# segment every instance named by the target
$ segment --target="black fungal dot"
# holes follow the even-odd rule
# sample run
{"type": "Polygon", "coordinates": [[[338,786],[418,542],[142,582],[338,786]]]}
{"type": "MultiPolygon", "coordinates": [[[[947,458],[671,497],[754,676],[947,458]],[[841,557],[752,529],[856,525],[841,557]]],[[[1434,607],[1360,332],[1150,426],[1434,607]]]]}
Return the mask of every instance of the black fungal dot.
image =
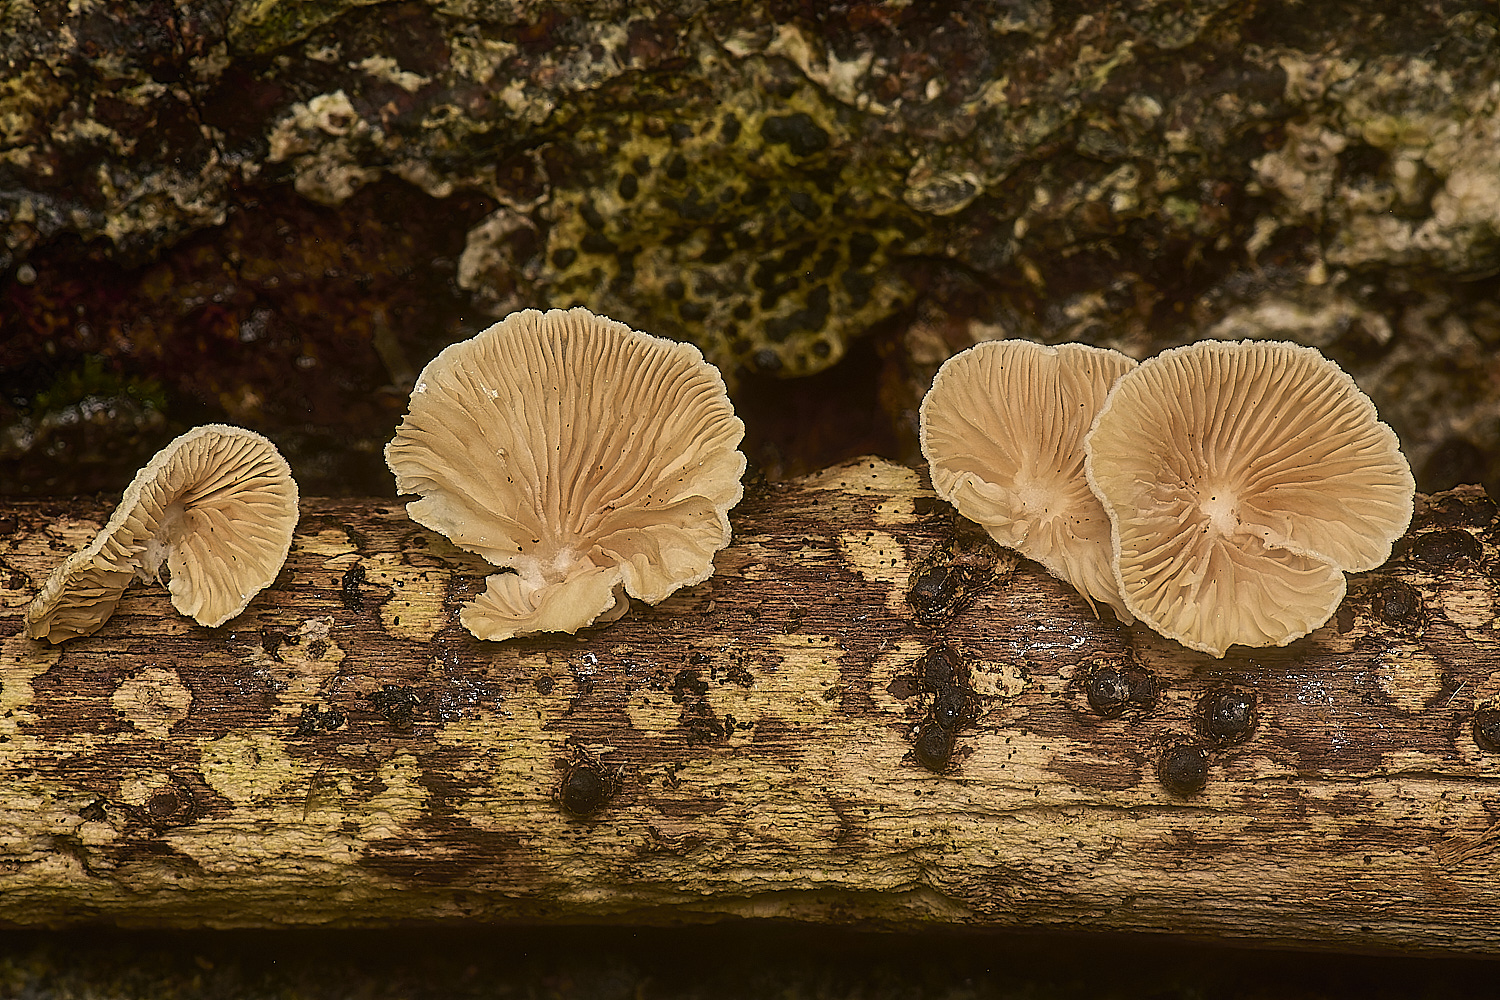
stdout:
{"type": "Polygon", "coordinates": [[[618,246],[601,233],[595,232],[590,232],[585,234],[579,243],[579,248],[586,252],[596,254],[615,254],[618,250],[618,246]]]}
{"type": "Polygon", "coordinates": [[[577,252],[574,248],[564,247],[556,250],[552,255],[552,261],[554,265],[560,269],[565,269],[571,266],[577,258],[577,252]]]}
{"type": "Polygon", "coordinates": [[[1156,700],[1156,685],[1150,674],[1136,666],[1128,665],[1123,667],[1101,662],[1090,668],[1084,680],[1085,693],[1091,708],[1103,718],[1113,718],[1119,716],[1131,705],[1148,709],[1156,700]]]}
{"type": "Polygon", "coordinates": [[[540,694],[545,695],[550,695],[554,689],[555,685],[554,679],[547,675],[538,675],[533,682],[534,689],[540,694]]]}
{"type": "Polygon", "coordinates": [[[868,303],[870,296],[875,284],[875,276],[861,272],[849,270],[844,272],[840,277],[840,281],[849,295],[851,305],[855,308],[861,308],[868,303]]]}
{"type": "Polygon", "coordinates": [[[1422,602],[1419,592],[1413,587],[1403,582],[1394,580],[1388,582],[1377,592],[1372,600],[1372,609],[1375,615],[1387,624],[1404,628],[1415,628],[1422,624],[1422,602]]]}
{"type": "Polygon", "coordinates": [[[636,197],[639,190],[639,184],[638,179],[635,174],[627,173],[621,177],[617,187],[617,192],[621,198],[628,201],[636,197]]]}
{"type": "Polygon", "coordinates": [[[919,619],[936,608],[946,604],[951,597],[953,588],[957,581],[949,566],[943,563],[924,567],[914,574],[906,600],[918,614],[919,619]]]}
{"type": "Polygon", "coordinates": [[[559,803],[565,811],[579,818],[585,818],[598,811],[606,802],[610,793],[610,784],[606,776],[593,765],[585,763],[571,767],[564,777],[559,794],[559,803]]]}
{"type": "Polygon", "coordinates": [[[1428,532],[1418,537],[1412,545],[1411,552],[1414,558],[1440,569],[1452,566],[1466,560],[1475,564],[1481,563],[1483,556],[1483,547],[1475,536],[1461,529],[1450,529],[1428,532]]]}
{"type": "Polygon", "coordinates": [[[767,118],[761,129],[761,136],[767,142],[773,144],[785,144],[793,154],[799,157],[809,156],[826,149],[829,144],[829,135],[808,114],[799,112],[791,115],[767,118]]]}
{"type": "Polygon", "coordinates": [[[1474,715],[1472,722],[1472,730],[1474,741],[1479,748],[1489,753],[1500,753],[1500,709],[1493,707],[1480,708],[1474,715]]]}
{"type": "Polygon", "coordinates": [[[961,671],[961,659],[957,650],[945,643],[930,648],[917,659],[916,670],[919,686],[930,693],[935,693],[954,683],[961,671]]]}
{"type": "Polygon", "coordinates": [[[756,181],[740,197],[740,201],[747,206],[755,206],[764,202],[770,196],[772,189],[766,182],[756,181]]]}
{"type": "Polygon", "coordinates": [[[362,611],[364,604],[363,596],[360,591],[360,586],[366,582],[366,574],[362,563],[357,562],[347,570],[342,579],[342,598],[345,609],[353,611],[362,611]]]}
{"type": "Polygon", "coordinates": [[[1219,743],[1241,742],[1250,738],[1257,722],[1257,708],[1254,694],[1227,688],[1222,688],[1209,691],[1200,699],[1199,706],[1202,730],[1207,737],[1219,743]]]}
{"type": "Polygon", "coordinates": [[[753,364],[760,371],[771,374],[779,372],[783,366],[780,356],[773,350],[769,348],[762,348],[753,355],[753,364]]]}
{"type": "Polygon", "coordinates": [[[106,800],[101,798],[91,802],[79,811],[80,818],[87,822],[101,822],[107,817],[106,800]]]}
{"type": "Polygon", "coordinates": [[[793,209],[810,221],[816,221],[822,214],[822,209],[811,196],[804,192],[798,191],[793,191],[788,194],[788,202],[793,209]]]}
{"type": "Polygon", "coordinates": [[[922,726],[913,745],[913,755],[917,762],[930,771],[940,773],[946,770],[951,760],[954,746],[954,736],[952,731],[934,723],[929,723],[922,726]]]}
{"type": "Polygon", "coordinates": [[[1202,747],[1189,745],[1175,745],[1164,751],[1158,765],[1158,778],[1169,793],[1181,797],[1189,797],[1198,793],[1205,787],[1208,774],[1208,754],[1202,747]]]}
{"type": "Polygon", "coordinates": [[[951,685],[942,689],[938,694],[932,709],[932,718],[935,724],[950,731],[957,728],[963,720],[965,709],[965,691],[957,685],[951,685]]]}
{"type": "Polygon", "coordinates": [[[879,244],[875,237],[867,232],[860,231],[851,235],[849,239],[849,258],[852,265],[857,268],[862,268],[869,264],[874,254],[879,248],[879,244]]]}

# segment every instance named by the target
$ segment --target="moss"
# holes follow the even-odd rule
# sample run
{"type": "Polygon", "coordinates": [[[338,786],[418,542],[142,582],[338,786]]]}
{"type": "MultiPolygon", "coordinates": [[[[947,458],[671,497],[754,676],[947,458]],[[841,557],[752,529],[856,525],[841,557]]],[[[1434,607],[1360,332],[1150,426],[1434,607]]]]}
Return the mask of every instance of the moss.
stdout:
{"type": "Polygon", "coordinates": [[[550,223],[541,276],[549,306],[582,304],[652,332],[695,342],[722,368],[742,364],[756,371],[789,376],[810,374],[831,365],[844,354],[847,342],[909,301],[912,291],[895,270],[900,255],[922,248],[928,224],[902,203],[898,193],[910,162],[903,152],[857,157],[852,150],[855,112],[829,102],[806,82],[779,90],[761,85],[772,73],[762,60],[747,60],[743,75],[729,75],[718,92],[644,111],[607,110],[581,116],[572,141],[585,168],[572,184],[558,185],[545,215],[550,223]]]}
{"type": "Polygon", "coordinates": [[[351,8],[374,5],[381,0],[253,0],[249,3],[235,5],[228,24],[227,38],[231,48],[237,51],[264,55],[304,39],[351,8]]]}
{"type": "Polygon", "coordinates": [[[60,375],[51,386],[37,393],[32,404],[33,411],[47,412],[82,403],[90,399],[127,398],[145,408],[162,412],[166,411],[166,396],[159,382],[152,378],[122,377],[105,369],[103,358],[98,355],[89,355],[84,358],[82,365],[60,375]]]}

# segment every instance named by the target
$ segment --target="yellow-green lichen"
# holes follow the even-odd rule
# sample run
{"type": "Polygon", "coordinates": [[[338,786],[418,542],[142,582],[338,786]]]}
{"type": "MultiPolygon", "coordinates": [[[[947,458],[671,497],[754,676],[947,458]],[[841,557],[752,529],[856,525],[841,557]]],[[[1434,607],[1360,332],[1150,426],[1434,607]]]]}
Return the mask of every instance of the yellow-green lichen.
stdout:
{"type": "Polygon", "coordinates": [[[858,113],[830,102],[810,84],[778,89],[763,61],[749,58],[743,86],[645,111],[616,111],[582,118],[572,137],[581,161],[597,165],[583,183],[558,185],[543,215],[550,224],[541,277],[550,306],[582,304],[654,333],[697,342],[721,368],[740,364],[779,375],[804,375],[823,369],[841,357],[849,340],[893,312],[912,295],[891,266],[901,254],[918,250],[927,225],[899,196],[910,163],[902,152],[878,161],[854,156],[850,120],[858,113]]]}

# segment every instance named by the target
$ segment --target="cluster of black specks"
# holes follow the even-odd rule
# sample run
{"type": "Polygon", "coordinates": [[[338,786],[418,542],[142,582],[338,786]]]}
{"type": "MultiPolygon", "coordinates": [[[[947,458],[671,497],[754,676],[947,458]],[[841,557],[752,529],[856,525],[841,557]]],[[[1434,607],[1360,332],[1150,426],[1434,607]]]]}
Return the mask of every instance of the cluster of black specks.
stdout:
{"type": "Polygon", "coordinates": [[[733,715],[727,715],[721,720],[714,713],[708,699],[709,684],[696,667],[688,667],[676,672],[668,689],[674,703],[682,707],[682,723],[688,729],[690,742],[705,743],[721,740],[733,735],[737,727],[733,715]]]}
{"type": "Polygon", "coordinates": [[[1472,732],[1475,743],[1480,749],[1490,753],[1500,753],[1500,709],[1492,705],[1478,709],[1475,713],[1472,722],[1472,732]]]}
{"type": "Polygon", "coordinates": [[[931,647],[915,661],[911,685],[932,698],[923,719],[918,725],[912,753],[917,762],[934,773],[944,772],[951,762],[958,730],[964,725],[972,722],[975,714],[974,696],[967,667],[959,650],[944,642],[931,647]]]}
{"type": "Polygon", "coordinates": [[[1258,720],[1257,701],[1254,693],[1226,687],[1211,690],[1201,697],[1198,704],[1198,722],[1200,730],[1205,737],[1217,745],[1227,745],[1247,741],[1252,736],[1258,720]]]}
{"type": "Polygon", "coordinates": [[[1202,791],[1206,784],[1208,775],[1209,755],[1203,747],[1190,744],[1177,744],[1167,748],[1161,755],[1157,769],[1159,780],[1169,793],[1178,797],[1190,797],[1202,791]]]}
{"type": "Polygon", "coordinates": [[[1158,687],[1153,676],[1137,664],[1098,659],[1083,671],[1082,686],[1091,709],[1102,718],[1117,718],[1129,709],[1149,710],[1156,702],[1158,687]]]}
{"type": "Polygon", "coordinates": [[[911,297],[911,288],[896,274],[895,260],[920,246],[927,224],[895,195],[910,163],[899,147],[853,156],[843,139],[838,110],[811,87],[775,94],[746,79],[723,94],[674,95],[652,112],[632,112],[583,122],[573,137],[577,162],[594,162],[590,175],[554,191],[543,274],[551,306],[580,304],[659,334],[698,343],[710,360],[729,371],[739,364],[760,372],[788,376],[811,374],[839,360],[849,339],[890,315],[911,297]]]}
{"type": "Polygon", "coordinates": [[[944,540],[918,560],[913,567],[906,599],[917,624],[930,627],[947,623],[973,602],[979,593],[995,579],[1002,555],[997,545],[985,534],[970,523],[953,514],[944,540]]]}
{"type": "Polygon", "coordinates": [[[344,607],[348,610],[357,612],[364,609],[364,598],[360,590],[361,585],[366,582],[366,574],[362,563],[356,562],[344,574],[341,581],[341,590],[344,607]]]}
{"type": "Polygon", "coordinates": [[[394,729],[401,731],[410,731],[424,708],[426,697],[410,686],[386,684],[366,697],[375,711],[394,729]]]}
{"type": "Polygon", "coordinates": [[[344,714],[335,707],[320,709],[317,705],[304,705],[292,738],[311,738],[321,733],[332,732],[343,726],[346,720],[344,714]]]}

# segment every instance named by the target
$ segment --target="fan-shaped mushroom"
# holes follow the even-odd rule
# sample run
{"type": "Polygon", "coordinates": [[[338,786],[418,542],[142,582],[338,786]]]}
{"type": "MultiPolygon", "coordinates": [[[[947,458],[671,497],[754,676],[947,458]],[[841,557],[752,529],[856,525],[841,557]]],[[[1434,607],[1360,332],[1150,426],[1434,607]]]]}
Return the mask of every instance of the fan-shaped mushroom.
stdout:
{"type": "Polygon", "coordinates": [[[508,571],[488,577],[486,591],[460,613],[462,621],[478,638],[496,640],[543,631],[576,632],[625,602],[622,591],[651,604],[680,588],[702,582],[712,573],[712,558],[731,538],[727,512],[741,497],[743,423],[735,416],[720,373],[694,347],[633,331],[623,324],[577,309],[516,312],[473,338],[446,348],[420,373],[409,410],[385,454],[401,492],[422,494],[406,508],[411,518],[508,571]]]}
{"type": "Polygon", "coordinates": [[[1393,430],[1379,421],[1374,405],[1347,374],[1315,350],[1289,343],[1205,341],[1162,353],[1120,379],[1102,407],[1086,442],[1088,480],[1110,516],[1118,586],[1130,611],[1162,634],[1218,657],[1231,645],[1284,645],[1318,628],[1332,615],[1345,593],[1344,572],[1370,570],[1387,560],[1393,541],[1405,532],[1413,512],[1414,481],[1393,430]]]}
{"type": "Polygon", "coordinates": [[[298,517],[298,493],[288,465],[270,441],[243,428],[212,424],[195,428],[169,443],[136,475],[104,528],[85,548],[71,555],[55,569],[25,613],[28,636],[57,643],[96,631],[111,616],[125,589],[136,578],[158,581],[164,563],[169,573],[167,585],[174,608],[204,625],[217,627],[242,612],[254,595],[273,581],[285,562],[298,517]]]}
{"type": "Polygon", "coordinates": [[[983,342],[949,359],[940,369],[920,409],[921,446],[937,493],[965,516],[983,525],[997,542],[1021,552],[1073,586],[1088,600],[1108,603],[1123,622],[1130,620],[1113,578],[1108,518],[1085,478],[1083,440],[1113,383],[1136,363],[1119,352],[1074,343],[1051,347],[1018,340],[983,342]]]}

